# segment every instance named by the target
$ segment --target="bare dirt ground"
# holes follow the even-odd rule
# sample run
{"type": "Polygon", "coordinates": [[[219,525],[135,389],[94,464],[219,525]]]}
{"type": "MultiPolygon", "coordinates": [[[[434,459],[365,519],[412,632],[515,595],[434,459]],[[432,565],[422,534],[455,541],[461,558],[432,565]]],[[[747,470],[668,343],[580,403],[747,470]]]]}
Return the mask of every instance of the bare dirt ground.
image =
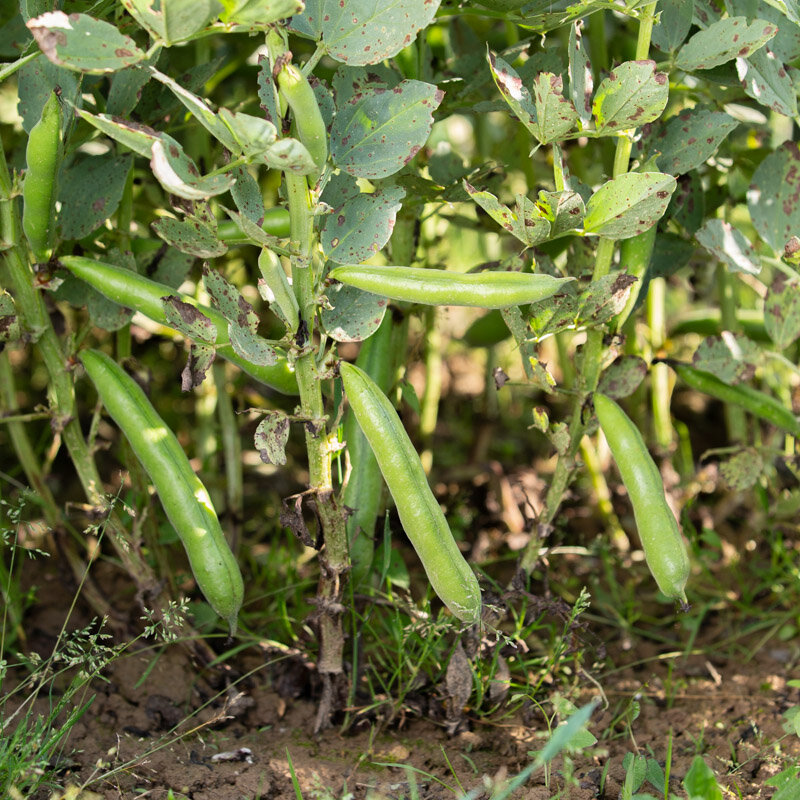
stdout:
{"type": "MultiPolygon", "coordinates": [[[[353,734],[334,728],[314,737],[313,672],[301,658],[279,659],[267,648],[250,648],[222,666],[202,669],[182,645],[133,651],[114,662],[90,688],[96,695],[88,711],[73,728],[60,762],[63,785],[87,782],[98,798],[165,798],[169,789],[195,800],[248,800],[295,797],[289,766],[289,755],[304,798],[403,798],[412,796],[412,782],[420,798],[453,798],[475,789],[477,797],[489,797],[491,786],[529,765],[529,751],[541,748],[546,731],[543,715],[530,705],[486,718],[466,710],[463,731],[452,736],[434,720],[445,700],[431,687],[426,719],[405,708],[389,726],[373,722],[353,734]]],[[[771,639],[747,661],[714,656],[713,640],[725,637],[725,622],[717,621],[700,630],[688,658],[644,641],[632,642],[599,625],[590,635],[607,643],[607,656],[578,680],[581,703],[600,695],[604,701],[588,727],[602,738],[596,745],[571,757],[571,764],[557,758],[548,774],[537,773],[513,797],[546,800],[551,797],[618,799],[624,777],[623,756],[636,750],[663,762],[671,730],[673,734],[671,789],[684,798],[681,782],[695,754],[702,754],[733,798],[769,798],[773,790],[764,781],[800,757],[800,738],[785,734],[783,712],[800,701],[800,689],[786,685],[797,674],[798,645],[771,639]],[[633,720],[632,702],[639,702],[640,715],[633,720]]],[[[54,564],[35,574],[37,601],[25,621],[29,647],[47,656],[60,629],[70,598],[54,564]]]]}

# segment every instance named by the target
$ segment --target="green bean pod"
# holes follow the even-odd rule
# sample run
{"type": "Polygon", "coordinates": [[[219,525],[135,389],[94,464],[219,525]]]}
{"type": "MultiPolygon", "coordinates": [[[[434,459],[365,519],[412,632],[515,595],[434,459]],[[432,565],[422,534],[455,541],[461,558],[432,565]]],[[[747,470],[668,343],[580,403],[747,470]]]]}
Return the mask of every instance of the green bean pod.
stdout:
{"type": "MultiPolygon", "coordinates": [[[[355,587],[368,576],[374,555],[374,534],[383,492],[383,479],[377,461],[351,407],[345,414],[343,428],[351,469],[342,494],[342,502],[354,511],[347,519],[346,525],[351,563],[351,579],[355,587]]],[[[379,390],[385,394],[390,388],[393,374],[392,341],[392,314],[386,314],[378,330],[361,345],[356,363],[375,383],[379,390]]]]}
{"type": "Polygon", "coordinates": [[[340,371],[343,383],[352,411],[374,454],[386,484],[394,500],[401,523],[420,559],[434,591],[456,617],[465,623],[476,624],[481,618],[481,594],[477,579],[459,550],[443,513],[430,488],[418,456],[391,402],[362,369],[352,364],[340,362],[340,371]]]}
{"type": "Polygon", "coordinates": [[[178,292],[170,287],[118,266],[79,256],[66,256],[59,259],[59,264],[90,285],[110,300],[139,312],[154,321],[166,327],[171,327],[166,317],[161,299],[167,296],[175,296],[184,302],[194,305],[213,322],[217,329],[216,353],[237,366],[256,380],[284,394],[297,395],[298,390],[295,376],[285,357],[280,358],[276,364],[271,366],[254,365],[235,352],[229,341],[227,320],[218,311],[198,304],[192,297],[178,292]]]}
{"type": "Polygon", "coordinates": [[[329,274],[330,278],[355,287],[396,300],[428,305],[452,305],[488,308],[503,308],[536,302],[555,295],[575,279],[569,278],[557,278],[549,275],[507,272],[458,273],[440,269],[392,266],[344,265],[335,267],[329,274]]]}
{"type": "Polygon", "coordinates": [[[757,417],[778,427],[795,437],[800,437],[800,422],[791,410],[774,397],[745,384],[733,385],[724,382],[711,373],[697,369],[691,366],[674,362],[668,362],[683,381],[692,388],[725,402],[738,406],[757,417]]]}
{"type": "Polygon", "coordinates": [[[617,317],[615,322],[617,329],[621,329],[628,317],[637,306],[640,298],[647,289],[649,282],[649,276],[648,271],[654,248],[657,230],[657,225],[653,225],[645,231],[635,236],[620,241],[620,268],[638,279],[632,286],[630,294],[624,308],[617,317]]]}
{"type": "Polygon", "coordinates": [[[636,523],[648,566],[660,590],[667,596],[687,603],[685,587],[690,571],[688,554],[675,517],[667,503],[661,475],[647,448],[640,431],[616,402],[602,394],[594,393],[593,398],[596,415],[618,468],[632,505],[636,523]]]}
{"type": "Polygon", "coordinates": [[[225,538],[207,491],[193,470],[175,435],[158,414],[138,384],[111,358],[95,349],[80,353],[80,359],[97,390],[103,405],[124,434],[155,487],[168,518],[183,543],[198,586],[214,610],[228,622],[231,635],[235,632],[238,614],[243,601],[244,589],[240,570],[225,538]]]}
{"type": "Polygon", "coordinates": [[[62,114],[60,101],[55,92],[51,92],[42,110],[41,118],[30,131],[27,143],[26,156],[27,165],[22,190],[23,200],[22,227],[36,262],[45,262],[51,257],[55,228],[55,204],[57,196],[57,180],[62,151],[62,114]]]}
{"type": "Polygon", "coordinates": [[[294,64],[288,62],[283,64],[277,72],[276,79],[281,96],[285,99],[292,112],[292,117],[296,127],[299,140],[309,152],[318,170],[317,176],[324,167],[328,159],[327,128],[313,89],[308,80],[294,64]]]}

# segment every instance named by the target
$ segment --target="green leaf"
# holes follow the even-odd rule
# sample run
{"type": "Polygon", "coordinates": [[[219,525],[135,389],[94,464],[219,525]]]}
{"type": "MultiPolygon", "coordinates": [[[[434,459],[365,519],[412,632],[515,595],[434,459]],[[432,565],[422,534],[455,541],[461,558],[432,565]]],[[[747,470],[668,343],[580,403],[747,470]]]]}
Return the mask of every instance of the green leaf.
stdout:
{"type": "Polygon", "coordinates": [[[247,26],[254,30],[266,30],[279,20],[288,18],[303,11],[304,7],[302,0],[252,0],[221,0],[224,10],[221,17],[224,22],[247,26]]]}
{"type": "Polygon", "coordinates": [[[216,0],[122,0],[123,5],[135,19],[157,39],[161,40],[168,46],[187,39],[203,28],[222,11],[222,5],[216,0]]]}
{"type": "Polygon", "coordinates": [[[79,156],[61,172],[58,199],[61,204],[59,219],[62,237],[66,239],[81,239],[96,229],[115,212],[121,200],[123,191],[133,160],[130,155],[116,155],[108,153],[100,155],[87,155],[79,156]]]}
{"type": "Polygon", "coordinates": [[[169,88],[175,96],[184,106],[209,132],[218,141],[232,153],[241,153],[236,137],[227,124],[202,99],[185,88],[168,76],[155,69],[151,69],[154,78],[169,88]]]}
{"type": "Polygon", "coordinates": [[[624,239],[637,235],[653,225],[663,216],[676,185],[675,178],[664,173],[649,172],[645,173],[627,173],[604,184],[592,196],[587,204],[583,228],[586,232],[613,239],[624,239]]]}
{"type": "Polygon", "coordinates": [[[441,0],[349,0],[345,3],[340,0],[324,0],[321,4],[321,34],[329,55],[339,61],[353,65],[375,64],[392,57],[413,42],[418,32],[428,26],[433,19],[441,0]]]}
{"type": "Polygon", "coordinates": [[[388,305],[387,298],[340,283],[336,283],[326,288],[325,293],[330,307],[323,307],[321,314],[322,323],[326,331],[335,341],[346,342],[362,341],[372,335],[380,326],[388,305]]]}
{"type": "Polygon", "coordinates": [[[569,40],[569,78],[570,84],[569,95],[580,119],[584,127],[592,120],[592,103],[593,81],[590,63],[582,37],[582,22],[577,21],[571,26],[569,40]]]}
{"type": "Polygon", "coordinates": [[[647,760],[645,756],[628,753],[623,757],[623,767],[626,773],[622,795],[624,797],[632,798],[633,793],[637,791],[645,781],[646,773],[647,760]]]}
{"type": "Polygon", "coordinates": [[[683,783],[688,795],[689,800],[722,800],[722,793],[712,771],[705,763],[702,757],[698,755],[694,759],[690,768],[684,779],[683,783]]]}
{"type": "Polygon", "coordinates": [[[166,143],[161,139],[156,139],[152,145],[150,166],[154,175],[166,191],[185,199],[200,200],[227,192],[235,179],[229,174],[220,174],[201,177],[196,165],[177,143],[166,143]]]}
{"type": "MultiPolygon", "coordinates": [[[[766,785],[778,787],[771,800],[800,800],[800,767],[795,766],[791,766],[765,781],[766,785]]],[[[794,732],[800,735],[800,728],[794,732]]],[[[788,711],[783,714],[788,715],[788,711]]]]}
{"type": "Polygon", "coordinates": [[[381,187],[372,194],[360,193],[337,208],[327,217],[321,238],[324,252],[327,258],[338,263],[361,263],[377,253],[384,247],[390,238],[405,191],[397,186],[381,187]]]}
{"type": "Polygon", "coordinates": [[[265,416],[258,425],[254,435],[254,442],[263,463],[271,463],[277,465],[285,465],[287,461],[285,449],[288,441],[290,430],[290,420],[284,412],[276,410],[264,411],[265,416]]]}
{"type": "Polygon", "coordinates": [[[684,0],[661,0],[658,6],[660,18],[658,24],[654,25],[652,32],[652,41],[657,48],[663,51],[673,51],[683,43],[691,27],[694,7],[694,3],[684,0]]]}
{"type": "Polygon", "coordinates": [[[719,219],[709,219],[694,236],[702,246],[718,259],[727,265],[729,271],[757,275],[761,270],[761,263],[753,247],[743,234],[729,223],[719,219]]]}
{"type": "Polygon", "coordinates": [[[518,195],[516,199],[516,216],[519,223],[515,229],[514,234],[521,241],[527,245],[533,246],[550,238],[551,234],[551,224],[539,204],[535,203],[523,195],[518,195]]]}
{"type": "Polygon", "coordinates": [[[559,139],[574,127],[578,119],[577,113],[571,102],[563,96],[563,80],[561,76],[546,72],[540,72],[534,80],[533,88],[537,119],[534,134],[539,141],[543,144],[559,139]]]}
{"type": "Polygon", "coordinates": [[[249,161],[267,163],[267,153],[277,140],[277,131],[274,125],[265,119],[242,113],[232,112],[225,108],[221,108],[219,112],[219,118],[229,129],[235,140],[236,146],[233,152],[241,155],[249,161]]]}
{"type": "Polygon", "coordinates": [[[655,61],[626,61],[613,69],[609,77],[602,81],[595,94],[592,108],[598,131],[610,131],[634,128],[655,120],[661,115],[667,103],[669,90],[667,74],[656,71],[655,61]]]}
{"type": "Polygon", "coordinates": [[[216,237],[215,231],[201,221],[195,219],[179,220],[167,217],[163,217],[152,223],[153,230],[163,240],[180,251],[201,258],[213,258],[223,255],[227,250],[227,246],[216,237]]]}
{"type": "Polygon", "coordinates": [[[514,212],[498,200],[496,196],[487,191],[477,189],[464,179],[463,184],[465,189],[474,202],[478,205],[496,222],[507,231],[511,233],[522,241],[525,241],[522,222],[514,212]]]}
{"type": "Polygon", "coordinates": [[[146,59],[146,53],[137,47],[133,39],[120,33],[113,25],[86,15],[76,13],[68,15],[61,11],[51,11],[28,21],[27,25],[45,56],[55,64],[83,72],[99,74],[120,70],[146,59]]]}
{"type": "Polygon", "coordinates": [[[210,269],[206,264],[203,268],[203,279],[206,290],[211,297],[213,305],[228,321],[255,334],[257,330],[259,319],[251,304],[243,298],[239,290],[224,277],[219,271],[210,269]]]}
{"type": "Polygon", "coordinates": [[[762,105],[783,115],[792,118],[798,114],[797,99],[793,81],[783,63],[767,47],[760,49],[747,58],[736,58],[737,72],[747,95],[753,98],[762,105]]]}
{"type": "Polygon", "coordinates": [[[762,239],[770,245],[776,253],[782,253],[787,242],[800,228],[800,150],[795,142],[787,141],[764,159],[754,173],[747,194],[747,203],[752,222],[762,239]]]}
{"type": "Polygon", "coordinates": [[[679,52],[675,64],[680,69],[688,71],[708,69],[718,66],[738,57],[746,57],[757,50],[774,37],[778,30],[777,26],[765,20],[755,19],[749,23],[743,15],[719,20],[708,27],[692,36],[679,52]]]}
{"type": "Polygon", "coordinates": [[[536,755],[534,765],[538,767],[548,763],[567,747],[584,731],[592,713],[598,704],[598,701],[592,701],[582,707],[556,728],[544,748],[536,755]]]}
{"type": "Polygon", "coordinates": [[[788,278],[784,273],[778,273],[770,288],[764,301],[764,324],[768,334],[779,350],[784,350],[800,336],[800,278],[788,278]]]}
{"type": "Polygon", "coordinates": [[[152,152],[152,146],[155,141],[161,140],[170,145],[180,146],[171,136],[139,123],[117,119],[105,114],[95,115],[81,109],[76,109],[76,114],[84,120],[111,138],[140,155],[150,159],[152,152]]]}
{"type": "Polygon", "coordinates": [[[147,65],[154,63],[157,59],[158,54],[154,54],[152,58],[134,66],[116,72],[112,77],[106,105],[106,113],[112,117],[129,115],[138,104],[141,97],[142,88],[152,79],[152,74],[147,65]]]}
{"type": "Polygon", "coordinates": [[[721,143],[740,123],[724,112],[715,111],[707,107],[698,106],[692,109],[681,111],[679,115],[671,118],[662,131],[652,142],[652,147],[662,152],[657,161],[659,169],[667,173],[675,175],[683,174],[695,169],[705,163],[715,154],[721,143]]]}
{"type": "Polygon", "coordinates": [[[515,115],[532,134],[537,135],[538,129],[536,108],[528,90],[523,84],[522,80],[516,71],[500,57],[495,55],[489,51],[488,56],[490,71],[497,87],[504,99],[515,115]]]}
{"type": "Polygon", "coordinates": [[[433,125],[433,112],[442,101],[444,93],[433,85],[415,80],[405,80],[392,89],[373,88],[351,98],[338,108],[331,131],[331,155],[337,166],[354,176],[371,179],[388,177],[398,171],[412,159],[425,143],[433,125]]]}
{"type": "Polygon", "coordinates": [[[291,138],[283,138],[278,140],[265,151],[260,161],[272,168],[290,172],[299,175],[307,175],[317,171],[317,167],[307,148],[298,140],[291,138]]]}

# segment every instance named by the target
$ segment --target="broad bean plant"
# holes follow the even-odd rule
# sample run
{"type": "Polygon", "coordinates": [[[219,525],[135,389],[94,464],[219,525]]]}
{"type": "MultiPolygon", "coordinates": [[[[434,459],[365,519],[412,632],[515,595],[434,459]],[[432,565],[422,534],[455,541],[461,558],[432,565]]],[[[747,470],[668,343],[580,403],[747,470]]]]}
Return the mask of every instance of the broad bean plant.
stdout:
{"type": "MultiPolygon", "coordinates": [[[[313,616],[323,694],[317,726],[323,727],[346,693],[343,620],[352,586],[370,592],[377,522],[388,490],[433,589],[459,625],[488,625],[479,584],[427,482],[431,452],[420,457],[396,410],[412,316],[419,315],[424,333],[427,388],[420,405],[420,440],[435,428],[442,340],[438,306],[486,309],[465,336],[465,343],[492,351],[511,338],[520,359],[521,386],[503,388],[530,397],[533,424],[558,455],[541,512],[518,565],[524,577],[535,568],[583,455],[590,472],[598,419],[627,490],[649,566],[661,592],[685,603],[690,555],[650,449],[665,455],[687,438],[669,409],[675,381],[725,403],[729,438],[737,444],[722,466],[732,485],[745,488],[767,480],[778,454],[789,465],[799,427],[791,405],[800,322],[800,151],[793,140],[800,58],[800,8],[795,0],[613,0],[443,3],[438,0],[123,0],[101,3],[24,0],[2,11],[0,80],[17,89],[19,124],[4,126],[0,186],[1,237],[0,360],[9,381],[8,354],[28,347],[47,372],[50,426],[67,451],[89,503],[108,514],[109,542],[144,596],[159,604],[159,575],[106,497],[94,453],[97,416],[87,436],[75,390],[89,381],[146,473],[188,555],[198,588],[233,631],[245,591],[238,565],[208,496],[169,425],[121,365],[140,351],[130,323],[137,312],[158,336],[184,338],[189,357],[177,379],[186,393],[214,383],[223,418],[229,506],[241,512],[241,447],[230,397],[251,385],[264,401],[252,446],[265,462],[284,466],[291,433],[305,440],[307,490],[285,500],[281,523],[318,552],[320,577],[313,616]],[[466,120],[475,146],[462,152],[450,132],[466,120]],[[456,240],[466,235],[477,258],[459,264],[456,240]],[[621,408],[630,396],[649,400],[653,415],[621,408]],[[67,323],[65,334],[51,312],[69,308],[67,323]]],[[[64,519],[11,393],[3,394],[10,442],[53,527],[64,519]]]]}

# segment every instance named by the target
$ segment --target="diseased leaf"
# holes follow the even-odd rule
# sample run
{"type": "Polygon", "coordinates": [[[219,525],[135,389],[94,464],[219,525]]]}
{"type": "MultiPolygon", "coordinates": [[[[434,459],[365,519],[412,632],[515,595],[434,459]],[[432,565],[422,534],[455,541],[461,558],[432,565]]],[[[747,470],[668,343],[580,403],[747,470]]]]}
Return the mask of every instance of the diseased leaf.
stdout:
{"type": "Polygon", "coordinates": [[[184,253],[201,258],[213,258],[223,255],[227,250],[225,243],[219,240],[213,230],[207,225],[195,219],[180,220],[164,217],[155,221],[151,226],[157,235],[166,242],[184,253]]]}
{"type": "Polygon", "coordinates": [[[692,363],[695,368],[711,373],[726,383],[735,384],[747,381],[752,378],[761,355],[760,347],[743,335],[736,335],[726,331],[721,336],[710,336],[703,340],[693,356],[692,363]]]}
{"type": "Polygon", "coordinates": [[[584,228],[586,232],[613,239],[625,239],[639,234],[653,225],[663,216],[676,185],[675,177],[657,172],[627,173],[604,184],[592,196],[586,206],[584,228]]]}
{"type": "Polygon", "coordinates": [[[752,222],[762,239],[769,244],[776,253],[782,253],[787,242],[800,228],[800,150],[795,142],[787,141],[764,159],[753,174],[751,185],[747,193],[747,203],[752,222]]]}
{"type": "Polygon", "coordinates": [[[568,231],[582,227],[585,211],[585,207],[582,197],[576,192],[567,190],[559,192],[552,192],[540,191],[536,205],[540,212],[551,224],[550,236],[554,238],[568,231]]]}
{"type": "Polygon", "coordinates": [[[562,137],[574,127],[578,119],[576,111],[571,102],[563,96],[563,80],[561,76],[546,72],[537,74],[533,84],[533,89],[537,120],[534,134],[542,144],[546,144],[562,137]]]}
{"type": "Polygon", "coordinates": [[[797,11],[798,7],[797,0],[790,0],[791,10],[783,0],[726,0],[726,5],[731,15],[744,15],[749,18],[756,17],[772,22],[779,28],[776,35],[770,42],[770,48],[780,60],[786,63],[794,62],[800,55],[800,22],[797,11]]]}
{"type": "Polygon", "coordinates": [[[200,386],[205,379],[208,371],[215,359],[216,351],[213,346],[197,342],[191,342],[187,362],[181,374],[181,388],[184,392],[200,386]]]}
{"type": "Polygon", "coordinates": [[[796,92],[793,81],[786,67],[767,47],[763,47],[745,59],[740,57],[736,59],[737,72],[746,94],[764,106],[788,117],[795,117],[798,113],[796,92]]]}
{"type": "Polygon", "coordinates": [[[764,320],[766,331],[779,350],[784,350],[800,337],[800,279],[788,277],[782,273],[778,273],[769,290],[764,302],[764,320]]]}
{"type": "Polygon", "coordinates": [[[760,480],[764,465],[760,452],[755,448],[749,447],[720,462],[719,468],[721,476],[730,489],[737,491],[744,491],[751,488],[760,480]]]}
{"type": "Polygon", "coordinates": [[[266,120],[274,125],[277,131],[281,130],[282,120],[280,112],[280,97],[272,73],[272,65],[269,58],[263,54],[258,57],[259,70],[257,80],[259,101],[266,120]]]}
{"type": "Polygon", "coordinates": [[[636,278],[624,273],[608,274],[597,281],[592,282],[581,294],[581,303],[578,314],[579,323],[594,326],[604,324],[622,311],[627,303],[632,285],[636,282],[636,278]]]}
{"type": "Polygon", "coordinates": [[[362,341],[372,335],[380,326],[388,306],[388,300],[384,297],[340,283],[335,283],[324,290],[330,307],[323,307],[321,314],[322,324],[330,337],[336,341],[345,342],[362,341]]]}
{"type": "Polygon", "coordinates": [[[263,223],[265,211],[261,189],[256,181],[243,164],[228,173],[233,177],[234,182],[230,190],[234,202],[241,213],[260,228],[263,223]]]}
{"type": "Polygon", "coordinates": [[[518,195],[516,199],[516,216],[520,223],[515,230],[514,235],[527,245],[533,246],[547,240],[551,235],[551,225],[550,221],[543,212],[539,204],[535,203],[523,195],[518,195]]]}
{"type": "Polygon", "coordinates": [[[536,135],[538,128],[536,107],[528,89],[524,86],[522,80],[516,71],[500,57],[496,56],[490,50],[488,58],[491,74],[499,91],[515,115],[532,134],[536,135]]]}
{"type": "Polygon", "coordinates": [[[154,175],[167,192],[191,200],[200,200],[223,193],[229,190],[235,179],[230,174],[220,174],[203,177],[194,162],[177,143],[165,143],[160,139],[156,139],[152,145],[150,165],[154,175]]]}
{"type": "Polygon", "coordinates": [[[458,728],[464,715],[464,709],[472,692],[473,680],[473,672],[460,639],[451,655],[446,671],[445,682],[448,697],[447,720],[448,728],[452,733],[458,728]]]}
{"type": "Polygon", "coordinates": [[[221,108],[219,112],[219,118],[227,126],[234,138],[237,145],[234,152],[242,156],[251,162],[267,163],[267,153],[276,141],[277,137],[276,127],[270,122],[265,119],[251,115],[238,112],[231,112],[225,108],[221,108]]]}
{"type": "Polygon", "coordinates": [[[337,0],[322,0],[320,30],[329,55],[335,59],[353,65],[375,64],[392,57],[414,41],[418,32],[426,27],[433,20],[441,0],[355,0],[344,2],[337,0]]]}
{"type": "Polygon", "coordinates": [[[598,386],[598,391],[616,400],[630,396],[640,385],[647,373],[647,365],[643,359],[637,356],[624,355],[618,357],[602,374],[598,386]]]}
{"type": "Polygon", "coordinates": [[[181,300],[176,296],[166,296],[160,299],[169,326],[180,332],[189,339],[202,343],[213,345],[217,338],[217,328],[213,321],[194,306],[181,300]]]}
{"type": "Polygon", "coordinates": [[[231,345],[236,353],[254,365],[269,366],[276,364],[278,360],[278,352],[269,342],[251,331],[249,328],[230,322],[229,327],[229,333],[231,345]]]}
{"type": "Polygon", "coordinates": [[[3,343],[17,341],[21,335],[21,329],[13,298],[5,289],[0,288],[0,347],[3,343]]]}
{"type": "Polygon", "coordinates": [[[522,230],[522,224],[515,213],[501,202],[490,192],[478,190],[464,179],[463,184],[467,192],[474,202],[478,205],[496,222],[508,231],[524,242],[524,234],[522,230]]]}
{"type": "Polygon", "coordinates": [[[738,126],[739,122],[723,112],[715,111],[707,107],[698,106],[692,109],[681,111],[679,115],[671,118],[652,142],[652,146],[661,152],[658,161],[659,169],[669,174],[676,175],[687,173],[707,162],[715,153],[728,134],[738,126]]]}
{"type": "Polygon", "coordinates": [[[718,259],[727,265],[730,272],[741,272],[754,275],[761,271],[761,263],[753,247],[743,234],[729,223],[715,218],[707,221],[694,236],[698,242],[718,259]]]}
{"type": "Polygon", "coordinates": [[[398,171],[412,159],[425,143],[433,124],[433,112],[442,101],[444,93],[433,85],[415,80],[405,80],[392,89],[372,88],[348,100],[343,106],[339,105],[331,130],[331,155],[337,166],[354,176],[371,179],[388,177],[398,171]]]}
{"type": "Polygon", "coordinates": [[[222,11],[222,5],[216,0],[121,0],[124,6],[135,19],[157,39],[161,40],[168,46],[186,39],[202,29],[216,16],[222,11]]]}
{"type": "Polygon", "coordinates": [[[258,425],[254,437],[255,446],[259,453],[261,460],[265,463],[270,463],[281,466],[287,464],[287,459],[285,449],[288,441],[290,430],[290,420],[284,412],[277,410],[264,411],[265,416],[258,425]]]}
{"type": "Polygon", "coordinates": [[[686,71],[703,70],[718,66],[738,57],[746,57],[757,50],[774,37],[778,30],[777,26],[763,19],[755,19],[748,23],[747,18],[743,16],[723,18],[713,23],[707,28],[693,35],[679,52],[675,63],[678,68],[686,71]]]}
{"type": "Polygon", "coordinates": [[[614,68],[609,77],[602,81],[595,94],[592,109],[597,129],[601,131],[612,131],[634,128],[655,120],[661,115],[667,103],[669,90],[667,74],[656,71],[656,64],[652,60],[625,62],[614,68]]]}
{"type": "Polygon", "coordinates": [[[569,78],[570,84],[569,95],[580,119],[584,127],[590,123],[592,118],[592,103],[593,79],[590,64],[582,37],[583,22],[577,20],[570,29],[569,46],[569,78]]]}
{"type": "Polygon", "coordinates": [[[230,323],[247,329],[255,335],[258,325],[259,319],[252,306],[241,294],[219,271],[211,269],[205,264],[203,270],[203,279],[206,290],[211,297],[213,304],[230,323]]]}
{"type": "Polygon", "coordinates": [[[338,263],[361,263],[380,251],[389,240],[405,191],[397,186],[380,187],[373,193],[360,193],[349,199],[327,216],[321,238],[323,249],[327,258],[338,263]]]}
{"type": "Polygon", "coordinates": [[[59,219],[62,237],[66,239],[81,239],[96,229],[115,212],[120,202],[133,159],[130,155],[105,154],[80,156],[61,172],[58,199],[61,204],[59,219]]]}
{"type": "Polygon", "coordinates": [[[118,29],[109,23],[78,13],[67,14],[61,11],[50,11],[28,21],[27,25],[43,53],[54,64],[83,72],[98,74],[118,71],[144,60],[147,54],[137,47],[133,39],[120,33],[118,29]]]}

